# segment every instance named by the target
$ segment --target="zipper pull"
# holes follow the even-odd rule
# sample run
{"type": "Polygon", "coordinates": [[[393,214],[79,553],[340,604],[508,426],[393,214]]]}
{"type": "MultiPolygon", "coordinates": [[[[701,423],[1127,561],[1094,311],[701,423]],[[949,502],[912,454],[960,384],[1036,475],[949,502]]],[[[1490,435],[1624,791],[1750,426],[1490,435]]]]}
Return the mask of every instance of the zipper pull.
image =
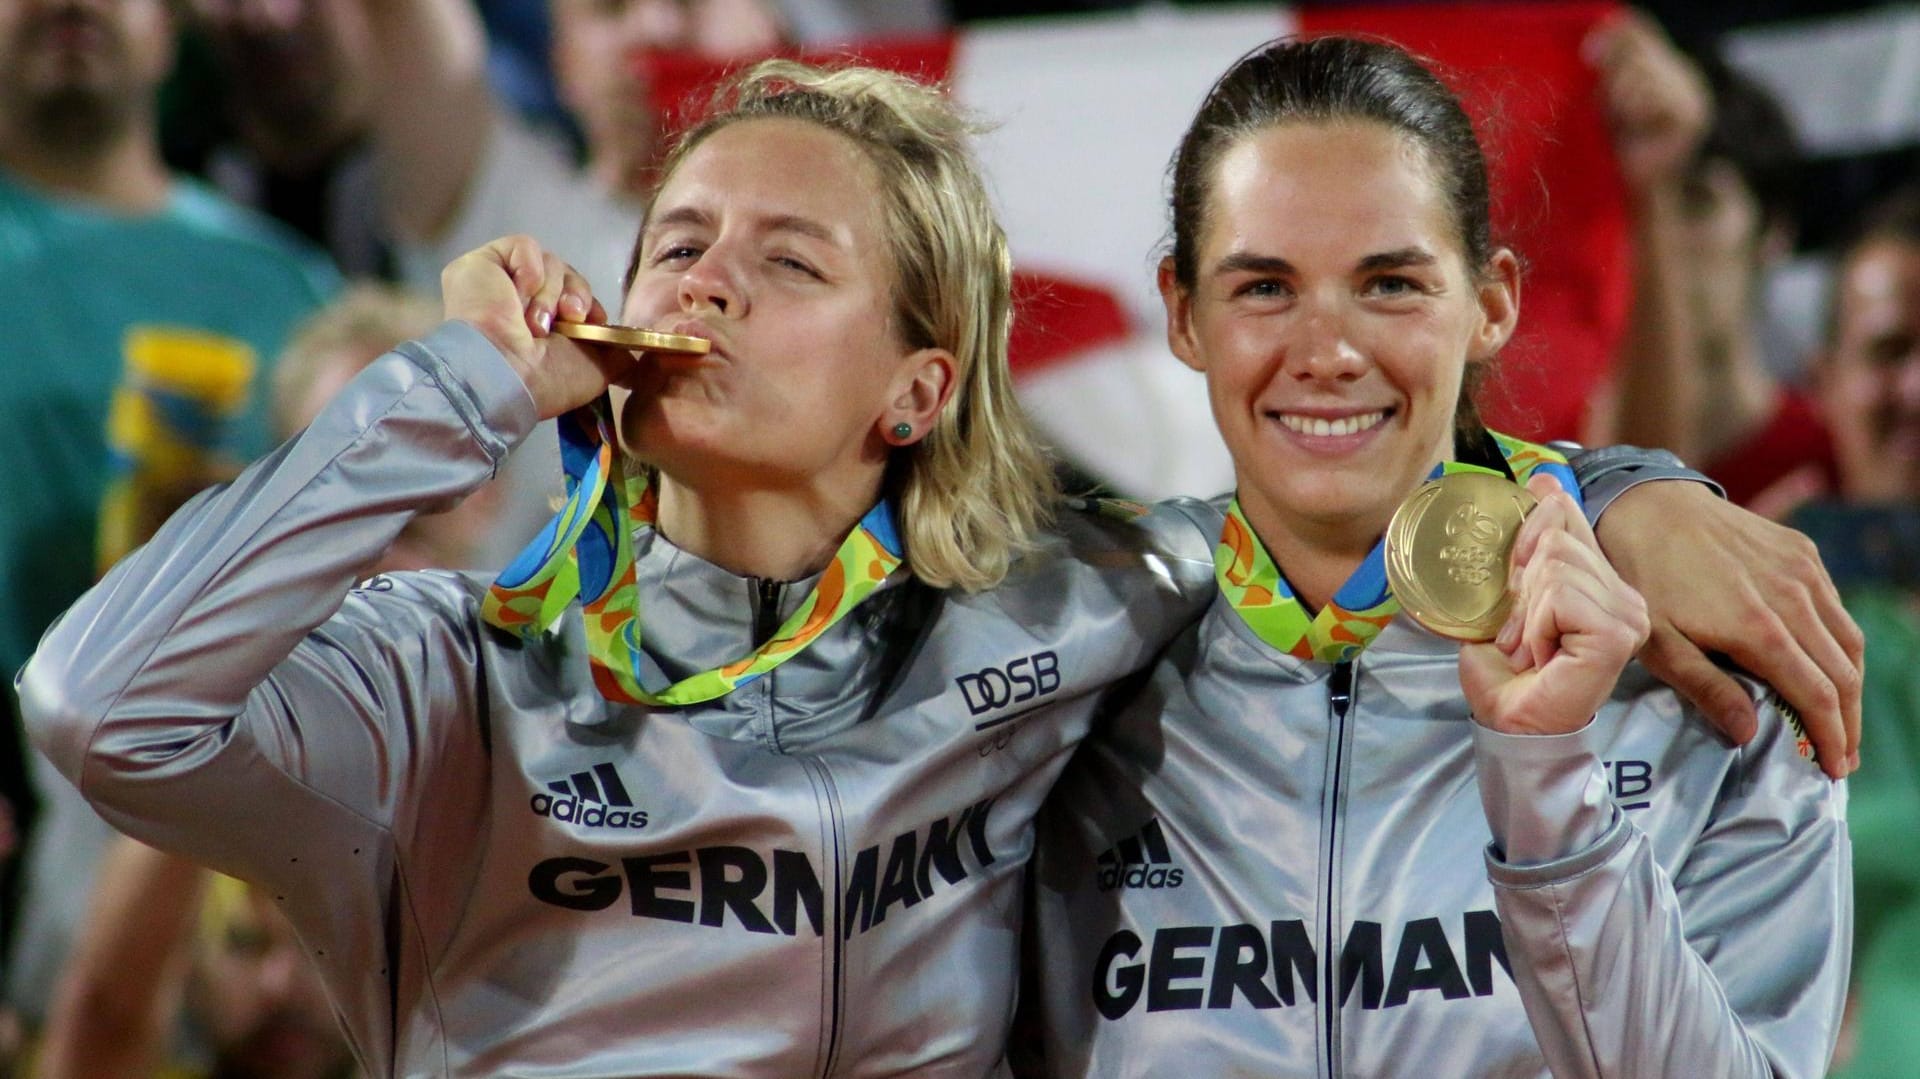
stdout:
{"type": "Polygon", "coordinates": [[[1343,660],[1336,663],[1332,669],[1329,686],[1329,698],[1335,717],[1339,719],[1345,719],[1352,697],[1352,683],[1353,669],[1351,660],[1343,660]]]}
{"type": "Polygon", "coordinates": [[[786,582],[760,578],[755,578],[754,582],[753,613],[753,643],[756,648],[769,641],[781,626],[780,605],[786,586],[786,582]]]}

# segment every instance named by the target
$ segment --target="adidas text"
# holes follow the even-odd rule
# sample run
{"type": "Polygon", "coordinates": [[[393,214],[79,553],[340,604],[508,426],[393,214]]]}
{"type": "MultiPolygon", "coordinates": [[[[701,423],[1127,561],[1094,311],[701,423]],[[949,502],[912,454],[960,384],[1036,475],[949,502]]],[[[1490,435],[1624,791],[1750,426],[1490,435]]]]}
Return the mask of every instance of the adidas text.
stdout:
{"type": "Polygon", "coordinates": [[[1098,886],[1103,891],[1111,891],[1117,888],[1144,889],[1179,888],[1185,880],[1183,868],[1145,865],[1133,865],[1124,867],[1112,866],[1103,868],[1098,875],[1098,886]]]}
{"type": "Polygon", "coordinates": [[[530,800],[530,808],[537,815],[589,827],[628,828],[636,829],[643,828],[648,824],[647,811],[612,807],[590,802],[584,803],[572,796],[555,796],[544,793],[535,793],[530,800]]]}

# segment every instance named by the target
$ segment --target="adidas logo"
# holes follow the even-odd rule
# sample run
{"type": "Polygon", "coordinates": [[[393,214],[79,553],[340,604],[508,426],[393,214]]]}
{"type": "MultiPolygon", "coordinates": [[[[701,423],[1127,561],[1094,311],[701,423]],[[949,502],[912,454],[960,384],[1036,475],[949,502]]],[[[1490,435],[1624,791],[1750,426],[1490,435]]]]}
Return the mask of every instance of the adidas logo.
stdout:
{"type": "Polygon", "coordinates": [[[603,762],[586,771],[575,772],[566,779],[548,782],[546,791],[537,792],[531,796],[530,807],[536,815],[588,827],[640,829],[648,824],[646,811],[632,809],[634,803],[612,764],[603,762]]]}
{"type": "Polygon", "coordinates": [[[1158,819],[1154,818],[1141,828],[1137,835],[1123,839],[1098,857],[1097,884],[1101,891],[1142,888],[1155,889],[1180,887],[1184,880],[1184,869],[1169,865],[1172,861],[1158,819]]]}

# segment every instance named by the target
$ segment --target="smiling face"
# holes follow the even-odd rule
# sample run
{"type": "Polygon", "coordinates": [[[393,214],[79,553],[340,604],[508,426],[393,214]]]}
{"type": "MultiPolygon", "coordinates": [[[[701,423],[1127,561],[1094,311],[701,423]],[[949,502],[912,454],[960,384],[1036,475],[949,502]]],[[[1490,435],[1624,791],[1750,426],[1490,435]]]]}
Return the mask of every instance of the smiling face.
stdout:
{"type": "Polygon", "coordinates": [[[1160,271],[1174,353],[1206,375],[1215,419],[1235,460],[1240,501],[1270,545],[1285,537],[1265,535],[1274,528],[1317,545],[1365,548],[1382,533],[1394,509],[1436,462],[1451,457],[1455,415],[1468,360],[1489,360],[1510,334],[1517,314],[1517,263],[1502,250],[1480,276],[1469,271],[1446,198],[1417,144],[1380,123],[1285,122],[1243,137],[1218,159],[1207,194],[1192,290],[1179,287],[1169,262],[1160,271]]]}
{"type": "Polygon", "coordinates": [[[808,483],[829,472],[883,468],[890,447],[881,434],[896,418],[929,363],[951,371],[952,359],[936,349],[910,349],[895,333],[893,258],[882,231],[882,194],[875,168],[852,140],[809,123],[784,118],[737,121],[710,135],[685,157],[660,190],[643,232],[623,322],[712,339],[713,352],[697,361],[645,357],[614,391],[624,449],[675,478],[696,486],[705,481],[770,486],[808,483]]]}
{"type": "Polygon", "coordinates": [[[783,29],[775,8],[765,0],[554,0],[551,13],[554,38],[554,69],[562,98],[584,129],[593,156],[610,155],[643,164],[650,160],[659,126],[651,103],[646,65],[639,61],[649,53],[688,54],[722,62],[771,51],[780,44],[783,29]]]}
{"type": "Polygon", "coordinates": [[[1831,428],[1847,497],[1861,501],[1894,501],[1920,498],[1920,245],[1890,236],[1862,246],[1846,261],[1836,296],[1833,339],[1816,372],[1819,391],[1831,428]]]}

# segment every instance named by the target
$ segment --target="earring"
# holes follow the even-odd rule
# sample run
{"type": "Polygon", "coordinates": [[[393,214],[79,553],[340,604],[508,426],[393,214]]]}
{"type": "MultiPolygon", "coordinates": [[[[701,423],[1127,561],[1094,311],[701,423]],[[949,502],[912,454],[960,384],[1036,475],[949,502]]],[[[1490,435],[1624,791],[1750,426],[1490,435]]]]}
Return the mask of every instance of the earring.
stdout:
{"type": "Polygon", "coordinates": [[[911,424],[904,422],[899,422],[894,425],[892,429],[892,433],[895,438],[903,441],[912,436],[913,429],[911,424]]]}

